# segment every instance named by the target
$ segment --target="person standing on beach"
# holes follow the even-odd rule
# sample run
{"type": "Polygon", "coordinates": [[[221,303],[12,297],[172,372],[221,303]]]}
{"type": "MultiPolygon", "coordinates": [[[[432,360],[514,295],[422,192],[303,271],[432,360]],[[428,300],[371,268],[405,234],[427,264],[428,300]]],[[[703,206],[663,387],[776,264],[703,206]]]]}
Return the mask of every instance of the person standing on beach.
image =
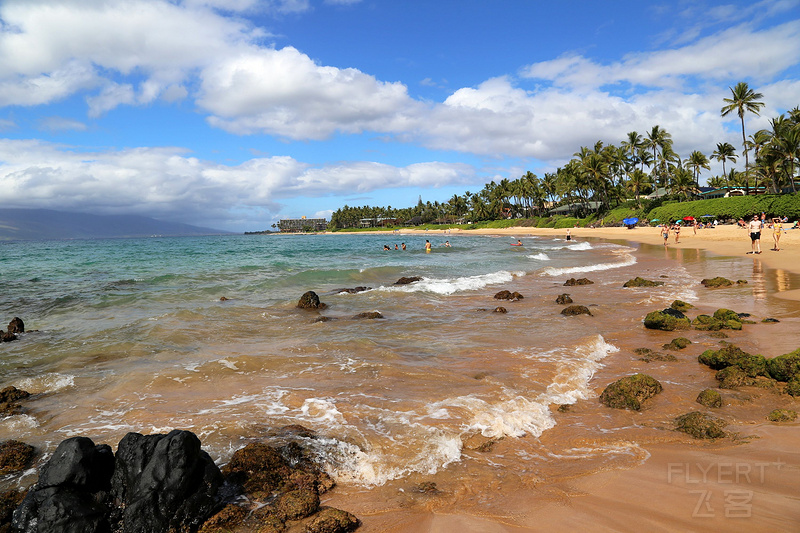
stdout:
{"type": "Polygon", "coordinates": [[[662,227],[661,231],[662,237],[663,235],[664,244],[665,248],[668,244],[670,226],[668,224],[664,224],[662,227]]]}
{"type": "Polygon", "coordinates": [[[566,239],[567,241],[571,241],[571,236],[570,229],[567,229],[566,232],[566,239]]]}
{"type": "Polygon", "coordinates": [[[677,220],[674,227],[675,239],[675,244],[679,244],[679,239],[681,227],[679,222],[677,220]]]}
{"type": "Polygon", "coordinates": [[[773,230],[774,246],[772,250],[776,251],[780,251],[779,244],[780,236],[783,231],[782,222],[780,218],[773,218],[773,230]]]}
{"type": "Polygon", "coordinates": [[[751,246],[752,250],[747,254],[761,254],[760,240],[762,225],[761,221],[758,215],[754,215],[751,221],[748,225],[749,232],[751,240],[751,246]]]}

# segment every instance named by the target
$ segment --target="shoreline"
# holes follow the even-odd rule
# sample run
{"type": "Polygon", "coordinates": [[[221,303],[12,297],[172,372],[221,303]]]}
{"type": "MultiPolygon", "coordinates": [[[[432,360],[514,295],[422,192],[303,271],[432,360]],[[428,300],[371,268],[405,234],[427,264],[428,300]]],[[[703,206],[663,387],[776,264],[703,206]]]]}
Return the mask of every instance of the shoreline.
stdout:
{"type": "MultiPolygon", "coordinates": [[[[532,489],[510,494],[492,514],[474,514],[468,510],[430,504],[414,510],[378,510],[369,503],[370,497],[348,495],[343,498],[356,506],[349,509],[364,519],[363,531],[431,532],[470,531],[512,532],[523,531],[572,531],[577,527],[589,530],[638,531],[644,528],[653,531],[703,531],[713,529],[732,531],[784,531],[800,523],[800,508],[796,503],[796,481],[800,468],[800,455],[794,446],[800,437],[800,425],[796,422],[778,425],[767,421],[745,420],[747,416],[729,421],[741,438],[727,438],[719,441],[651,440],[644,436],[639,445],[649,455],[638,465],[590,473],[569,479],[542,483],[532,489]]],[[[701,250],[717,256],[747,259],[751,240],[746,229],[728,225],[710,229],[683,228],[678,245],[671,233],[667,250],[669,259],[682,261],[680,250],[701,250]]],[[[768,268],[800,275],[800,231],[790,230],[780,236],[781,251],[771,251],[773,244],[772,229],[762,231],[761,254],[752,256],[754,262],[768,268]]],[[[507,236],[515,239],[528,237],[565,238],[566,229],[514,227],[501,229],[433,231],[402,229],[396,233],[402,235],[429,236],[436,249],[440,241],[457,239],[461,235],[507,236]]],[[[664,247],[659,227],[638,227],[632,230],[622,227],[608,228],[569,228],[573,240],[611,241],[664,247]]],[[[797,400],[784,394],[758,400],[797,409],[797,400]]],[[[800,289],[771,292],[767,296],[800,301],[800,289]]],[[[754,334],[753,342],[769,346],[769,331],[754,334]]],[[[797,320],[786,319],[782,333],[791,337],[797,320]]],[[[746,389],[724,391],[742,396],[762,394],[746,389]]],[[[599,392],[607,382],[598,376],[592,385],[599,392]]],[[[332,504],[344,504],[334,496],[332,504]]],[[[796,337],[795,347],[800,346],[800,337],[796,337]]],[[[698,404],[696,410],[707,410],[698,404]]]]}

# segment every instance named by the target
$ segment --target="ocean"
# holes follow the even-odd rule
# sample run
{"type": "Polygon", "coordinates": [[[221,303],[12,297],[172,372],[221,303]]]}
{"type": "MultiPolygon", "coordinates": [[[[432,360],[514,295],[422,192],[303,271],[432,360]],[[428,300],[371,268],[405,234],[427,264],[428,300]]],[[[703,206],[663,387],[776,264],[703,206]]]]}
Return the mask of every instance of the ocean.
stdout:
{"type": "MultiPolygon", "coordinates": [[[[767,297],[768,293],[800,287],[797,276],[763,269],[751,258],[708,257],[702,252],[613,242],[520,236],[523,247],[509,246],[518,238],[431,232],[423,234],[297,235],[253,235],[0,243],[0,327],[18,315],[27,327],[18,341],[0,344],[0,387],[12,385],[33,393],[24,413],[0,419],[0,441],[13,438],[35,445],[47,456],[64,438],[80,435],[114,446],[128,432],[165,433],[172,429],[191,429],[220,466],[247,442],[267,438],[284,425],[299,424],[317,433],[307,443],[340,486],[355,493],[398,490],[429,479],[448,489],[460,506],[490,504],[474,495],[638,464],[648,456],[642,444],[670,437],[658,425],[691,407],[698,385],[714,386],[713,373],[701,372],[688,380],[665,362],[640,362],[635,347],[658,348],[679,334],[644,330],[643,316],[680,298],[707,312],[723,306],[758,316],[798,316],[796,303],[767,297]],[[665,394],[670,402],[647,415],[604,408],[596,400],[606,383],[636,371],[648,371],[673,384],[665,394]],[[702,288],[698,280],[718,275],[749,280],[748,286],[714,291],[702,288]],[[564,292],[593,315],[564,317],[554,299],[564,292]],[[328,308],[313,312],[296,308],[300,296],[313,289],[328,308]],[[665,282],[661,287],[624,289],[621,284],[636,276],[665,282]],[[493,299],[500,290],[518,291],[524,298],[514,302],[493,299]],[[571,277],[592,279],[592,285],[564,287],[571,277]],[[421,276],[421,281],[408,285],[393,285],[402,276],[421,276]],[[378,311],[383,319],[355,318],[359,313],[378,311]],[[338,290],[360,286],[371,289],[351,295],[338,290]],[[425,239],[432,241],[432,253],[425,253],[425,239]]],[[[703,347],[720,343],[703,332],[685,333],[703,347]]],[[[5,478],[5,484],[26,485],[36,480],[34,470],[21,477],[5,478]]]]}

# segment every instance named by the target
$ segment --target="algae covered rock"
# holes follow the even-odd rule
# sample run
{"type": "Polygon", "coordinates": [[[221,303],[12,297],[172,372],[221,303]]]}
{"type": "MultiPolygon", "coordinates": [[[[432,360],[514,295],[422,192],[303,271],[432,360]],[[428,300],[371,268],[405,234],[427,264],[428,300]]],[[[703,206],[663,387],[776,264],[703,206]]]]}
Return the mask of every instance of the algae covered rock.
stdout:
{"type": "Polygon", "coordinates": [[[585,314],[591,316],[593,316],[589,309],[585,306],[579,305],[571,305],[561,311],[561,314],[567,316],[575,316],[585,314]]]}
{"type": "Polygon", "coordinates": [[[644,320],[644,325],[647,329],[651,329],[667,331],[672,331],[690,328],[690,322],[688,318],[680,312],[672,309],[666,309],[662,311],[654,311],[647,314],[644,320]]]}
{"type": "Polygon", "coordinates": [[[637,354],[642,356],[640,360],[648,363],[653,361],[670,362],[677,361],[676,357],[670,354],[665,354],[651,350],[647,348],[638,348],[634,350],[637,354]]]}
{"type": "Polygon", "coordinates": [[[328,507],[322,507],[316,516],[307,523],[302,530],[303,533],[347,533],[353,531],[359,527],[360,523],[358,519],[353,515],[345,511],[328,507]]]}
{"type": "Polygon", "coordinates": [[[800,379],[800,349],[766,360],[766,369],[769,376],[779,381],[789,382],[793,379],[800,379]]]}
{"type": "Polygon", "coordinates": [[[714,408],[718,408],[722,406],[722,398],[719,392],[715,390],[711,389],[706,389],[701,391],[696,399],[696,402],[707,407],[714,408]]]}
{"type": "Polygon", "coordinates": [[[718,309],[713,316],[702,314],[697,316],[692,323],[695,329],[706,331],[717,331],[722,329],[741,330],[743,321],[738,314],[728,309],[718,309]]]}
{"type": "Polygon", "coordinates": [[[792,396],[796,397],[800,396],[800,378],[794,378],[787,383],[786,393],[792,396]]]}
{"type": "Polygon", "coordinates": [[[773,422],[790,422],[796,420],[798,415],[796,411],[789,409],[776,409],[768,414],[767,419],[773,422]]]}
{"type": "Polygon", "coordinates": [[[693,305],[683,301],[675,299],[670,306],[670,308],[684,313],[694,307],[693,305]]]}
{"type": "Polygon", "coordinates": [[[570,304],[574,302],[573,301],[569,294],[565,293],[560,295],[556,298],[556,303],[562,305],[570,304]]]}
{"type": "Polygon", "coordinates": [[[319,298],[317,294],[313,291],[308,291],[303,294],[298,302],[297,307],[304,309],[323,309],[327,308],[327,304],[321,303],[319,298]]]}
{"type": "Polygon", "coordinates": [[[685,348],[692,343],[690,340],[683,337],[677,337],[669,343],[663,345],[663,349],[674,350],[681,350],[685,348]]]}
{"type": "Polygon", "coordinates": [[[0,475],[4,475],[10,473],[19,471],[28,467],[32,461],[35,453],[34,447],[28,444],[14,440],[9,440],[0,444],[0,475]]]}
{"type": "Polygon", "coordinates": [[[506,290],[502,290],[495,294],[494,297],[496,299],[508,300],[512,301],[516,301],[524,298],[524,296],[518,292],[513,292],[506,290]]]}
{"type": "Polygon", "coordinates": [[[730,366],[719,370],[714,377],[720,382],[719,387],[725,389],[731,389],[743,386],[754,384],[755,380],[754,378],[748,376],[742,369],[737,366],[730,366]]]}
{"type": "Polygon", "coordinates": [[[595,283],[587,278],[582,278],[578,279],[574,278],[569,278],[564,284],[564,286],[580,286],[585,285],[592,284],[595,283]]]}
{"type": "Polygon", "coordinates": [[[624,288],[637,287],[650,287],[661,286],[665,283],[661,281],[656,281],[648,280],[644,278],[638,276],[634,278],[625,282],[623,285],[624,288]]]}
{"type": "Polygon", "coordinates": [[[678,416],[675,420],[675,425],[677,430],[688,434],[697,439],[715,439],[725,437],[724,429],[727,424],[724,420],[705,413],[695,411],[678,416]]]}
{"type": "Polygon", "coordinates": [[[640,373],[624,377],[608,385],[600,396],[600,402],[609,407],[623,409],[640,410],[642,402],[654,396],[663,390],[662,385],[654,378],[648,375],[640,373]]]}
{"type": "Polygon", "coordinates": [[[720,370],[731,366],[735,366],[739,368],[749,377],[754,377],[767,374],[767,361],[762,355],[753,355],[746,352],[734,345],[730,344],[725,346],[719,350],[706,350],[698,357],[698,361],[702,364],[706,365],[715,370],[720,370]]]}

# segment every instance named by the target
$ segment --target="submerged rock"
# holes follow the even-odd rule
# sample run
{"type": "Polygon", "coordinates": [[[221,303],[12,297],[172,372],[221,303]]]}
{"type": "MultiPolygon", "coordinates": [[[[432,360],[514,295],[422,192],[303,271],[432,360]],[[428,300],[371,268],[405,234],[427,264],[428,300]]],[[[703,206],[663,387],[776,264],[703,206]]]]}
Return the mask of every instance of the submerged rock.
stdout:
{"type": "Polygon", "coordinates": [[[584,285],[593,284],[594,282],[586,278],[582,278],[578,279],[574,278],[569,278],[564,284],[564,286],[580,286],[584,285]]]}
{"type": "Polygon", "coordinates": [[[358,528],[360,524],[359,520],[353,515],[345,511],[329,507],[323,507],[303,528],[301,533],[348,533],[358,528]]]}
{"type": "Polygon", "coordinates": [[[344,288],[334,289],[330,294],[340,294],[344,293],[351,294],[355,294],[361,292],[372,290],[372,287],[359,286],[354,288],[344,288]]]}
{"type": "Polygon", "coordinates": [[[767,419],[773,422],[790,422],[796,420],[798,415],[796,411],[789,409],[775,409],[767,415],[767,419]]]}
{"type": "Polygon", "coordinates": [[[693,305],[683,301],[675,299],[670,306],[670,308],[678,311],[683,313],[695,307],[693,305]]]}
{"type": "Polygon", "coordinates": [[[690,325],[689,319],[679,312],[671,309],[666,309],[662,311],[655,311],[648,313],[644,319],[644,325],[647,329],[651,329],[667,331],[671,331],[684,329],[688,329],[690,325]]]}
{"type": "Polygon", "coordinates": [[[512,301],[516,301],[524,298],[525,297],[518,292],[511,292],[507,290],[502,290],[495,294],[494,297],[496,299],[508,300],[512,301]]]}
{"type": "Polygon", "coordinates": [[[683,337],[678,337],[674,339],[669,343],[665,344],[662,347],[669,350],[681,350],[685,348],[689,345],[692,344],[690,340],[683,337]]]}
{"type": "Polygon", "coordinates": [[[665,283],[661,281],[656,281],[648,280],[644,278],[638,276],[634,278],[625,282],[623,285],[624,288],[637,287],[650,287],[661,286],[665,283]]]}
{"type": "Polygon", "coordinates": [[[370,312],[362,312],[357,314],[352,317],[354,319],[383,319],[384,317],[380,312],[376,311],[372,311],[370,312]]]}
{"type": "Polygon", "coordinates": [[[765,318],[760,322],[765,323],[779,323],[780,321],[780,320],[773,318],[771,318],[767,317],[769,318],[765,318]]]}
{"type": "Polygon", "coordinates": [[[416,276],[413,276],[409,277],[402,277],[397,280],[394,284],[395,285],[404,285],[416,282],[422,280],[422,277],[416,276]]]}
{"type": "Polygon", "coordinates": [[[722,398],[719,392],[715,390],[711,389],[706,389],[701,391],[696,399],[696,402],[707,407],[712,408],[718,408],[722,406],[722,398]]]}
{"type": "Polygon", "coordinates": [[[21,412],[22,408],[18,401],[29,397],[30,393],[12,386],[8,386],[1,390],[0,391],[0,414],[11,415],[18,414],[21,412]]]}
{"type": "Polygon", "coordinates": [[[499,306],[493,310],[493,313],[505,314],[509,312],[507,310],[505,307],[499,306]]]}
{"type": "Polygon", "coordinates": [[[705,350],[698,358],[698,362],[708,366],[713,369],[718,370],[733,366],[742,370],[746,376],[753,378],[760,375],[767,375],[767,362],[763,356],[759,355],[753,355],[745,352],[735,345],[729,344],[718,350],[705,350]]]}
{"type": "Polygon", "coordinates": [[[720,382],[718,387],[725,389],[731,389],[743,386],[752,385],[755,383],[755,379],[747,375],[742,369],[737,366],[730,366],[720,370],[715,374],[715,378],[720,382]]]}
{"type": "Polygon", "coordinates": [[[717,439],[726,436],[724,429],[727,424],[724,420],[705,413],[695,411],[678,416],[675,420],[675,425],[677,430],[688,434],[697,439],[717,439]]]}
{"type": "Polygon", "coordinates": [[[10,322],[7,329],[8,333],[24,333],[25,331],[24,322],[18,317],[14,317],[10,322]]]}
{"type": "MultiPolygon", "coordinates": [[[[708,278],[701,280],[701,284],[709,288],[713,288],[728,287],[733,286],[734,282],[726,278],[718,276],[713,278],[708,278]]],[[[745,280],[738,280],[734,284],[740,285],[749,283],[745,280]]]]}
{"type": "Polygon", "coordinates": [[[604,390],[600,396],[600,402],[609,407],[614,408],[640,410],[643,402],[659,393],[663,390],[662,386],[657,380],[646,374],[635,374],[630,376],[624,377],[608,385],[604,390]]]}
{"type": "Polygon", "coordinates": [[[35,448],[28,444],[14,440],[8,440],[0,444],[0,476],[25,469],[31,464],[35,453],[35,448]]]}
{"type": "Polygon", "coordinates": [[[556,298],[555,303],[562,305],[570,304],[574,302],[573,301],[569,294],[565,293],[560,295],[556,298]]]}
{"type": "Polygon", "coordinates": [[[585,314],[591,316],[593,316],[589,309],[585,306],[579,305],[572,305],[565,308],[561,311],[561,314],[567,316],[575,316],[585,314]]]}
{"type": "Polygon", "coordinates": [[[313,291],[308,291],[302,295],[297,305],[298,308],[307,309],[323,309],[327,308],[327,304],[321,303],[319,298],[317,294],[313,291]]]}

